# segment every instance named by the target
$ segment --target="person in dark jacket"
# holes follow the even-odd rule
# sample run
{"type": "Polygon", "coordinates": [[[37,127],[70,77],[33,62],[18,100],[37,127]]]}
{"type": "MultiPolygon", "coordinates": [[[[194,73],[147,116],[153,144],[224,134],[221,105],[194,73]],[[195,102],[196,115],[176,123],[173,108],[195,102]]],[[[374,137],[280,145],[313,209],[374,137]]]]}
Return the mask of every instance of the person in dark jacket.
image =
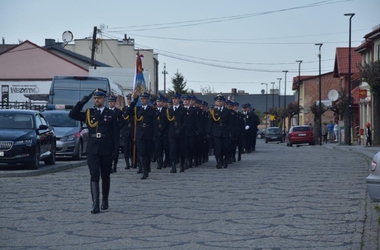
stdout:
{"type": "Polygon", "coordinates": [[[121,130],[121,134],[123,139],[124,149],[124,156],[126,164],[126,165],[125,169],[129,169],[132,165],[135,169],[137,165],[137,163],[133,164],[133,150],[134,128],[134,123],[133,108],[131,105],[131,101],[132,97],[130,93],[126,97],[127,101],[127,105],[123,107],[122,112],[122,118],[123,126],[121,130]]]}
{"type": "Polygon", "coordinates": [[[220,169],[221,167],[227,168],[229,160],[229,143],[231,135],[231,130],[233,126],[231,115],[231,111],[224,107],[225,103],[225,98],[220,94],[214,98],[215,102],[215,106],[213,110],[210,111],[210,116],[208,130],[208,135],[213,137],[214,143],[214,152],[216,159],[217,163],[216,168],[220,169]]]}
{"type": "Polygon", "coordinates": [[[168,134],[169,122],[167,118],[166,112],[167,108],[163,106],[166,98],[162,96],[158,96],[156,101],[157,105],[156,112],[157,122],[155,130],[156,129],[157,130],[155,140],[155,152],[157,159],[157,169],[162,169],[164,166],[163,157],[165,151],[165,157],[169,157],[169,145],[168,134]]]}
{"type": "MultiPolygon", "coordinates": [[[[123,126],[123,122],[122,111],[115,106],[117,98],[116,96],[111,96],[108,98],[109,108],[109,109],[114,111],[116,115],[117,119],[119,123],[119,126],[120,130],[121,130],[123,126]]],[[[114,174],[117,170],[117,166],[119,155],[119,150],[116,157],[113,161],[112,167],[112,171],[114,174]]]]}
{"type": "Polygon", "coordinates": [[[106,91],[97,88],[93,93],[88,96],[84,96],[81,101],[76,104],[69,114],[70,118],[84,122],[87,124],[89,132],[89,138],[86,151],[87,153],[87,163],[89,168],[91,179],[91,193],[93,203],[91,213],[100,213],[99,188],[100,176],[102,180],[102,202],[101,209],[104,210],[109,208],[108,199],[110,187],[110,176],[112,169],[112,160],[116,158],[119,150],[119,142],[120,138],[119,133],[119,124],[117,120],[117,115],[111,110],[105,107],[106,95],[106,91]],[[83,107],[91,98],[92,95],[94,99],[95,108],[90,108],[83,112],[81,111],[83,107]]]}
{"type": "MultiPolygon", "coordinates": [[[[185,146],[186,130],[187,125],[186,122],[186,109],[180,106],[180,102],[181,94],[175,93],[172,97],[172,107],[167,109],[167,116],[169,123],[169,128],[168,132],[170,152],[171,166],[170,173],[176,173],[176,169],[177,159],[185,158],[186,144],[185,146]]],[[[180,173],[185,171],[184,165],[181,164],[180,173]]]]}
{"type": "Polygon", "coordinates": [[[365,133],[367,139],[366,144],[367,147],[368,145],[371,146],[372,144],[372,134],[370,126],[370,123],[368,123],[366,124],[365,133]]]}

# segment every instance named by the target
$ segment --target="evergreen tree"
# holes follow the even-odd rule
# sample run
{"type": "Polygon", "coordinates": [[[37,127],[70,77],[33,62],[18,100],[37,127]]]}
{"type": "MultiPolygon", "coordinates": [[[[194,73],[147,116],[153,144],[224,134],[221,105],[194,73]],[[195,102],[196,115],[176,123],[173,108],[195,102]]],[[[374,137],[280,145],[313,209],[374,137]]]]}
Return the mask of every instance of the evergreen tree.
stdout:
{"type": "Polygon", "coordinates": [[[179,73],[177,69],[177,71],[171,79],[172,80],[173,90],[169,89],[168,92],[170,97],[171,96],[175,93],[183,94],[187,94],[188,93],[188,89],[186,89],[186,81],[184,80],[184,76],[180,73],[179,73]]]}

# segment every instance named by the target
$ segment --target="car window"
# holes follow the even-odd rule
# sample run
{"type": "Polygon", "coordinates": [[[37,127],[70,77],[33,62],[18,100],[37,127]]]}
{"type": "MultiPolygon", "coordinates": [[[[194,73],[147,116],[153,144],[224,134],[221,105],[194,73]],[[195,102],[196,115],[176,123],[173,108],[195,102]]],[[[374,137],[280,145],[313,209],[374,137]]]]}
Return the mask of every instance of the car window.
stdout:
{"type": "Polygon", "coordinates": [[[56,127],[76,127],[78,126],[78,122],[77,121],[72,119],[65,113],[44,113],[44,115],[48,121],[51,126],[56,127]]]}
{"type": "Polygon", "coordinates": [[[35,119],[36,117],[36,128],[39,128],[40,125],[42,125],[42,123],[41,119],[39,115],[36,115],[35,119]]]}
{"type": "Polygon", "coordinates": [[[310,127],[295,127],[294,126],[293,131],[310,131],[310,127]]]}
{"type": "Polygon", "coordinates": [[[268,133],[276,133],[280,132],[280,129],[278,128],[268,128],[268,133]]]}
{"type": "Polygon", "coordinates": [[[45,118],[46,117],[44,117],[41,115],[39,115],[40,119],[41,119],[41,123],[44,125],[48,125],[48,123],[45,118]]]}

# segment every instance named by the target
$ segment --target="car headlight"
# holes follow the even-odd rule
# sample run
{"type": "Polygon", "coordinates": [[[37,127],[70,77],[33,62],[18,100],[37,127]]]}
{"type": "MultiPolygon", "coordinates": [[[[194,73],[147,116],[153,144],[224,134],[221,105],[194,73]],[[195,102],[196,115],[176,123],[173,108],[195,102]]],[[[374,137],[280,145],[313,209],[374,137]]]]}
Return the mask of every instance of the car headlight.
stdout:
{"type": "Polygon", "coordinates": [[[15,141],[14,145],[16,146],[17,145],[22,145],[31,146],[32,144],[32,139],[27,139],[29,140],[25,140],[15,141]]]}
{"type": "Polygon", "coordinates": [[[59,140],[64,141],[71,141],[75,140],[76,137],[75,134],[71,134],[71,135],[61,137],[61,139],[59,140]]]}

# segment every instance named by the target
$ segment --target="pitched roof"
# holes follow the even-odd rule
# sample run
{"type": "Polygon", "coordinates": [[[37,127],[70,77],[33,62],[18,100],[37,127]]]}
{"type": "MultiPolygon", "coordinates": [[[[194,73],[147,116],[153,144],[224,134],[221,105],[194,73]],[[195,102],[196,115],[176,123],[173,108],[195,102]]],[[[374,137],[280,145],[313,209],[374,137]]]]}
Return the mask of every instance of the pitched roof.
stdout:
{"type": "Polygon", "coordinates": [[[70,75],[87,76],[89,70],[64,58],[48,51],[27,40],[24,42],[11,48],[4,52],[0,53],[0,79],[5,80],[48,80],[57,75],[70,75]]]}
{"type": "MultiPolygon", "coordinates": [[[[348,75],[349,69],[349,48],[336,48],[335,62],[334,65],[334,77],[337,77],[344,76],[348,75]]],[[[351,74],[355,74],[355,73],[359,72],[358,65],[362,64],[362,58],[361,54],[355,52],[356,47],[352,47],[351,50],[351,74]]]]}
{"type": "Polygon", "coordinates": [[[1,53],[8,50],[9,49],[13,47],[17,46],[17,44],[0,44],[0,53],[1,53]]]}

